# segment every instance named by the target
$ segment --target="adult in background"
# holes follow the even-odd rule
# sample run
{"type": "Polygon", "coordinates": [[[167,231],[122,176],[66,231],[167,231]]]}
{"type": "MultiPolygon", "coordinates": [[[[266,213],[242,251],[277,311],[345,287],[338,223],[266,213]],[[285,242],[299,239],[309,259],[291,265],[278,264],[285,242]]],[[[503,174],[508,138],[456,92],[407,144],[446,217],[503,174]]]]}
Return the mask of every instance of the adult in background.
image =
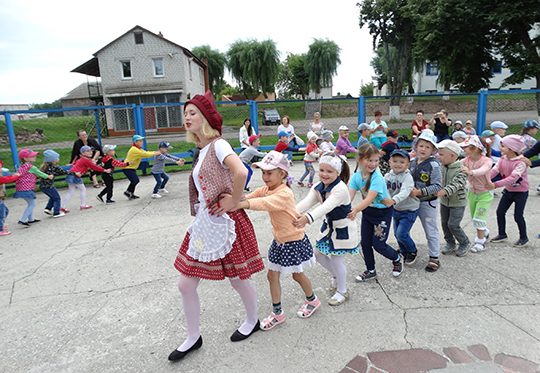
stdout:
{"type": "MultiPolygon", "coordinates": [[[[93,150],[91,160],[94,164],[97,164],[99,158],[104,156],[102,149],[98,142],[94,138],[89,138],[87,133],[83,129],[76,132],[79,139],[74,142],[72,151],[71,160],[71,164],[73,165],[77,159],[81,158],[80,149],[84,146],[90,146],[93,150]]],[[[92,180],[95,188],[100,188],[100,185],[97,180],[97,175],[101,175],[101,172],[93,171],[93,169],[90,173],[90,177],[92,180]]]]}
{"type": "Polygon", "coordinates": [[[257,134],[254,129],[251,125],[251,121],[249,117],[244,120],[243,126],[240,128],[239,133],[239,138],[240,144],[242,149],[246,149],[250,147],[249,141],[249,137],[253,135],[257,135],[257,134]]]}
{"type": "Polygon", "coordinates": [[[449,128],[452,124],[451,120],[448,119],[448,113],[444,108],[439,112],[434,114],[432,118],[429,122],[429,125],[434,127],[433,131],[437,139],[437,142],[441,142],[443,140],[447,139],[451,139],[448,133],[449,128]]]}
{"type": "MultiPolygon", "coordinates": [[[[201,279],[212,280],[221,280],[228,278],[232,286],[240,296],[246,312],[245,322],[230,337],[232,342],[244,340],[261,328],[257,315],[257,295],[249,280],[252,274],[262,271],[264,267],[258,248],[253,226],[243,208],[230,213],[240,200],[245,200],[243,192],[248,172],[242,162],[228,142],[221,138],[223,120],[216,107],[211,92],[207,91],[205,95],[196,95],[184,105],[187,140],[201,147],[200,154],[189,179],[189,198],[191,215],[196,217],[189,227],[175,261],[174,266],[180,273],[178,287],[182,296],[183,309],[187,328],[187,337],[183,343],[169,355],[169,361],[179,361],[191,352],[201,347],[203,343],[199,325],[201,309],[197,289],[201,279]]],[[[231,314],[221,316],[234,323],[231,314]]]]}
{"type": "Polygon", "coordinates": [[[413,140],[417,138],[424,129],[429,128],[429,124],[428,123],[424,118],[424,114],[423,110],[418,110],[416,113],[416,119],[412,122],[411,126],[412,130],[412,138],[413,140]]]}
{"type": "Polygon", "coordinates": [[[310,123],[309,131],[313,132],[317,135],[318,139],[316,143],[318,147],[320,145],[322,141],[322,131],[324,131],[324,124],[320,121],[321,115],[319,112],[315,112],[314,115],[314,121],[310,123]]]}
{"type": "Polygon", "coordinates": [[[384,120],[382,122],[382,113],[379,111],[375,111],[374,116],[375,114],[375,120],[370,123],[371,128],[370,131],[371,135],[370,142],[374,144],[378,149],[381,149],[382,144],[388,140],[386,135],[388,132],[388,127],[384,120]]]}

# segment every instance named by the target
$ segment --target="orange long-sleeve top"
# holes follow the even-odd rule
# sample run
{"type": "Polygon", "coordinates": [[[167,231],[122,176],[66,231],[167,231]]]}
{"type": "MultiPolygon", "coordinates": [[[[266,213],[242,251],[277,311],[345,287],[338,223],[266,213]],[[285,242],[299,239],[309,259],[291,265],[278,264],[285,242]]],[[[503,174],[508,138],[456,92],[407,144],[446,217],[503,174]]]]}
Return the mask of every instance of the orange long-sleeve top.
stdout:
{"type": "Polygon", "coordinates": [[[287,185],[283,184],[273,190],[269,190],[266,186],[257,189],[253,192],[246,196],[249,202],[251,210],[268,211],[270,216],[272,227],[272,232],[274,237],[279,243],[283,243],[293,241],[298,241],[304,237],[304,229],[298,229],[292,225],[298,215],[295,205],[294,195],[291,189],[287,185]]]}

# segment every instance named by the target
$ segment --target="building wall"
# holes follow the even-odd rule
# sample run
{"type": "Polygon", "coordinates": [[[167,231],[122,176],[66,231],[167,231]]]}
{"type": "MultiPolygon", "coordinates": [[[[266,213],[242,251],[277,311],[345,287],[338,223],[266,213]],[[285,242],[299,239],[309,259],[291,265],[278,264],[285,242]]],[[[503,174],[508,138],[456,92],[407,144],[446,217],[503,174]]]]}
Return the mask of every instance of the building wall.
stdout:
{"type": "MultiPolygon", "coordinates": [[[[0,112],[2,112],[6,110],[11,111],[16,111],[29,110],[29,108],[28,104],[0,104],[0,112]]],[[[12,121],[22,120],[30,118],[29,114],[25,113],[26,114],[11,114],[10,116],[12,121]]],[[[4,120],[4,116],[0,114],[0,120],[4,120]]]]}
{"type": "Polygon", "coordinates": [[[308,97],[309,99],[324,98],[322,99],[332,98],[332,87],[326,87],[322,88],[320,93],[316,93],[312,90],[310,90],[308,97]]]}
{"type": "MultiPolygon", "coordinates": [[[[77,99],[61,100],[62,106],[63,109],[72,108],[96,106],[95,102],[89,99],[85,99],[81,98],[82,99],[77,99]]],[[[73,111],[67,111],[63,112],[65,117],[74,117],[86,115],[90,114],[85,113],[81,110],[75,110],[73,111]]]]}

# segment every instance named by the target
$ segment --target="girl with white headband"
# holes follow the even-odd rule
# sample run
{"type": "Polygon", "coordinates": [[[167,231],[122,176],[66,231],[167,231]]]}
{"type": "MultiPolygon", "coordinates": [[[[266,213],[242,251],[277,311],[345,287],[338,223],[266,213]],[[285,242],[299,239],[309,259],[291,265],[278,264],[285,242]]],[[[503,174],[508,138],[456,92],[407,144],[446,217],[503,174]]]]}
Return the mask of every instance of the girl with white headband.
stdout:
{"type": "Polygon", "coordinates": [[[351,210],[351,202],[347,185],[350,174],[348,164],[340,157],[332,153],[326,153],[319,159],[319,177],[321,181],[312,187],[307,197],[295,206],[298,212],[305,215],[299,216],[294,224],[298,228],[303,228],[306,224],[310,224],[319,218],[323,218],[323,223],[316,244],[315,256],[317,261],[333,275],[330,289],[333,295],[328,301],[330,305],[337,306],[349,299],[346,282],[347,272],[344,262],[344,254],[358,254],[358,230],[355,222],[348,219],[347,215],[351,210]],[[307,210],[319,203],[320,205],[307,214],[307,210]]]}

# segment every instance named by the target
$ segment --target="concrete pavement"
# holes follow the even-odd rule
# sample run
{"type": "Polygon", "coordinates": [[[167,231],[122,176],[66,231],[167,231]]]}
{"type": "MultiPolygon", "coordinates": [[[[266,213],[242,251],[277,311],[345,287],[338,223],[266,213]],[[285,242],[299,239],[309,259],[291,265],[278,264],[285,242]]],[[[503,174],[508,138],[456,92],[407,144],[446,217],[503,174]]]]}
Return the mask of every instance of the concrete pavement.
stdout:
{"type": "MultiPolygon", "coordinates": [[[[303,292],[290,276],[282,279],[284,310],[288,321],[268,332],[257,332],[244,342],[231,343],[228,338],[242,322],[244,314],[239,297],[227,281],[216,282],[202,281],[200,285],[202,348],[174,365],[167,361],[168,354],[182,342],[186,334],[180,294],[176,286],[178,275],[172,264],[190,221],[187,186],[188,172],[170,173],[170,194],[160,199],[149,198],[155,181],[151,176],[143,177],[137,189],[140,200],[127,201],[121,194],[127,185],[126,179],[115,182],[115,205],[103,205],[94,198],[98,190],[87,188],[87,203],[95,207],[80,212],[77,194],[70,202],[68,216],[56,219],[42,214],[46,198],[39,192],[34,216],[42,221],[27,229],[16,225],[26,205],[24,201],[10,198],[5,201],[10,211],[6,224],[13,234],[0,238],[0,372],[205,372],[210,371],[231,372],[340,372],[354,357],[395,350],[428,349],[447,359],[447,367],[460,367],[444,351],[449,347],[465,351],[472,345],[484,345],[492,355],[505,354],[520,357],[536,364],[540,363],[540,242],[540,197],[532,191],[526,209],[530,245],[521,249],[512,248],[510,243],[490,244],[485,252],[462,257],[443,256],[441,270],[428,274],[424,269],[428,259],[426,241],[419,221],[413,227],[413,236],[419,247],[419,259],[398,278],[391,276],[391,263],[376,254],[379,282],[356,283],[353,278],[365,269],[361,255],[346,258],[351,299],[337,308],[326,305],[330,276],[319,264],[306,272],[324,305],[306,321],[295,316],[303,301],[303,292]]],[[[250,212],[262,254],[266,264],[267,250],[272,239],[267,212],[250,212]]],[[[259,296],[259,318],[265,318],[271,312],[271,301],[265,271],[253,276],[252,282],[259,296]]],[[[489,227],[494,235],[496,231],[496,197],[489,212],[489,227]]],[[[508,229],[511,242],[518,238],[511,210],[508,215],[508,229]]],[[[531,186],[540,184],[540,171],[529,169],[531,186]]],[[[467,211],[463,224],[470,238],[475,234],[467,211]]],[[[299,161],[290,171],[297,180],[305,170],[299,161]]],[[[318,221],[306,230],[313,243],[320,225],[318,221]]],[[[307,194],[308,189],[293,186],[297,202],[307,194]]],[[[252,190],[263,184],[256,169],[250,185],[252,190]]],[[[393,235],[388,242],[397,247],[393,235]]]]}

